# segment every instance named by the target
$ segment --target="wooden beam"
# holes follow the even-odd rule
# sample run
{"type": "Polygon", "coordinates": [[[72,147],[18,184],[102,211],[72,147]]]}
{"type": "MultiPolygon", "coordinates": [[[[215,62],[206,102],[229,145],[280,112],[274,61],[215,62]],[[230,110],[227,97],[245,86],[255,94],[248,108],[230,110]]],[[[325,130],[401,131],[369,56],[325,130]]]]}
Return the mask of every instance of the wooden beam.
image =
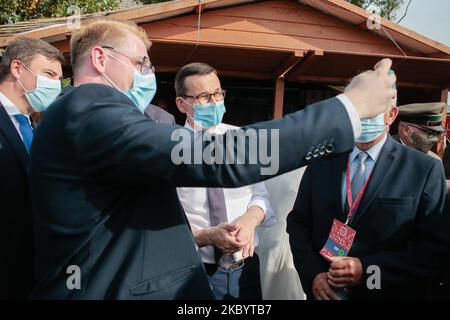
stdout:
{"type": "Polygon", "coordinates": [[[323,51],[315,50],[310,50],[306,55],[299,63],[286,74],[286,78],[288,81],[291,80],[295,79],[306,71],[313,63],[317,61],[317,59],[323,56],[323,51]]]}
{"type": "MultiPolygon", "coordinates": [[[[345,85],[349,83],[352,77],[337,77],[315,76],[300,76],[295,79],[291,80],[298,82],[313,82],[331,84],[336,84],[345,85]]],[[[426,89],[442,89],[442,85],[436,84],[424,83],[402,82],[397,82],[397,87],[409,88],[426,89]]]]}
{"type": "Polygon", "coordinates": [[[424,61],[450,63],[450,60],[447,58],[432,57],[412,56],[405,57],[402,55],[381,54],[377,53],[370,53],[350,51],[325,50],[327,54],[331,54],[349,56],[357,56],[377,58],[386,58],[402,60],[420,61],[424,61]]]}
{"type": "Polygon", "coordinates": [[[52,45],[58,49],[63,53],[70,53],[70,40],[63,40],[65,41],[60,41],[52,43],[52,45]]]}
{"type": "Polygon", "coordinates": [[[273,119],[277,119],[282,117],[283,115],[284,95],[285,81],[284,77],[280,77],[276,79],[275,84],[274,106],[273,115],[273,119]]]}
{"type": "Polygon", "coordinates": [[[219,76],[231,77],[242,78],[252,79],[259,80],[266,80],[273,79],[272,75],[270,73],[254,72],[245,71],[233,70],[224,70],[218,69],[218,72],[219,76]]]}
{"type": "MultiPolygon", "coordinates": [[[[272,80],[273,78],[272,74],[268,73],[255,72],[235,70],[223,70],[219,68],[217,71],[220,77],[231,77],[251,79],[260,80],[272,80]]],[[[161,72],[176,73],[181,67],[178,65],[156,65],[156,72],[161,72]]]]}
{"type": "Polygon", "coordinates": [[[301,59],[304,55],[305,54],[301,51],[296,51],[290,55],[273,73],[273,77],[276,79],[280,77],[284,77],[287,72],[299,62],[301,61],[301,59]]]}
{"type": "MultiPolygon", "coordinates": [[[[249,45],[236,44],[220,43],[208,42],[204,41],[200,41],[200,45],[203,47],[231,48],[256,50],[270,52],[292,53],[292,50],[287,49],[283,49],[271,47],[264,47],[249,45]]],[[[152,44],[159,43],[163,43],[179,45],[189,45],[193,46],[197,43],[195,41],[185,40],[168,39],[156,38],[151,38],[152,44]]],[[[303,55],[303,50],[299,50],[294,54],[303,55]]]]}
{"type": "MultiPolygon", "coordinates": [[[[437,143],[436,150],[438,155],[442,158],[443,158],[444,153],[446,145],[445,144],[445,136],[443,136],[441,140],[437,143]]],[[[448,95],[449,91],[447,87],[441,91],[441,100],[439,101],[446,103],[448,106],[448,95]]],[[[445,130],[446,126],[447,106],[445,107],[443,111],[442,118],[442,125],[445,130]]]]}

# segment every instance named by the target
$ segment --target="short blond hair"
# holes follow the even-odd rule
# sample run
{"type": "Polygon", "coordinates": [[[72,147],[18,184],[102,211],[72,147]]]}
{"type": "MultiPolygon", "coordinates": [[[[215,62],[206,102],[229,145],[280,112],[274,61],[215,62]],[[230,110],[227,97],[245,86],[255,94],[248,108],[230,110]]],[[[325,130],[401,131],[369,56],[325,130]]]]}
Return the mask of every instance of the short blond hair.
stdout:
{"type": "Polygon", "coordinates": [[[147,49],[152,45],[145,30],[133,22],[116,20],[109,18],[96,18],[91,20],[79,29],[73,32],[70,42],[70,50],[71,62],[74,73],[79,68],[87,54],[93,47],[100,45],[119,45],[121,41],[120,40],[127,36],[127,32],[133,34],[143,41],[147,49]]]}

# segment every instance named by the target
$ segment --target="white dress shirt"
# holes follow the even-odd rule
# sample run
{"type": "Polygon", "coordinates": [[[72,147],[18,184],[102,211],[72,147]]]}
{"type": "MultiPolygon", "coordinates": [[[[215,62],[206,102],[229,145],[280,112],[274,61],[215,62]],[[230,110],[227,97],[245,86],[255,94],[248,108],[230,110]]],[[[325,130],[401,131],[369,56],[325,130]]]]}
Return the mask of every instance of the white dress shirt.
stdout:
{"type": "MultiPolygon", "coordinates": [[[[365,162],[366,169],[365,172],[365,182],[369,178],[378,159],[381,151],[387,139],[388,135],[386,134],[384,138],[379,142],[375,145],[366,151],[368,155],[367,159],[365,162]]],[[[352,179],[356,171],[358,165],[358,161],[356,159],[357,156],[362,150],[355,146],[355,147],[349,156],[350,166],[350,179],[352,179]]],[[[341,203],[344,208],[347,197],[347,193],[346,174],[343,175],[342,182],[342,186],[341,191],[342,189],[341,203]]]]}
{"type": "Polygon", "coordinates": [[[361,127],[361,120],[354,106],[348,97],[344,94],[339,94],[341,95],[336,96],[343,104],[346,110],[350,120],[355,138],[360,136],[362,128],[361,127]]]}
{"type": "MultiPolygon", "coordinates": [[[[2,104],[10,118],[19,135],[23,142],[23,138],[21,133],[19,129],[19,124],[15,116],[22,113],[19,110],[5,95],[0,92],[0,103],[2,104]]],[[[30,115],[23,115],[26,116],[31,126],[30,118],[30,115]]]]}
{"type": "MultiPolygon", "coordinates": [[[[266,188],[263,182],[239,188],[224,188],[225,204],[229,223],[231,223],[247,211],[248,207],[256,206],[260,207],[265,213],[265,218],[260,227],[268,227],[272,225],[277,221],[270,203],[266,188]]],[[[211,228],[211,223],[206,188],[184,188],[177,188],[178,197],[181,203],[192,228],[197,230],[211,228]]],[[[212,246],[206,246],[199,249],[199,253],[204,263],[215,264],[214,250],[212,246]]],[[[237,128],[237,127],[221,123],[208,132],[218,134],[224,134],[227,130],[237,128]]],[[[242,260],[242,251],[233,255],[235,260],[242,260]]],[[[254,246],[257,247],[259,240],[256,229],[254,240],[254,246]]],[[[191,126],[186,122],[185,127],[193,131],[191,126]]]]}

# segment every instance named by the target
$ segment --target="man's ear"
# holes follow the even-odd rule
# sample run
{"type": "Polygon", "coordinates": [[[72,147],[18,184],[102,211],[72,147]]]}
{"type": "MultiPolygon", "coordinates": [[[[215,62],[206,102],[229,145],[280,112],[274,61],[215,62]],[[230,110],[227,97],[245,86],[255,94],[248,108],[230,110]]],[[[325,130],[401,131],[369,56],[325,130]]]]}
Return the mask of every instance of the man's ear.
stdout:
{"type": "Polygon", "coordinates": [[[187,112],[184,101],[183,100],[181,97],[176,97],[176,100],[175,101],[178,108],[180,112],[184,113],[188,113],[187,112]]]}
{"type": "Polygon", "coordinates": [[[91,49],[91,62],[93,66],[94,69],[98,72],[102,74],[105,73],[106,65],[106,53],[104,49],[98,46],[96,46],[91,49]]]}
{"type": "Polygon", "coordinates": [[[388,126],[392,125],[397,117],[399,112],[399,111],[398,107],[394,106],[394,108],[393,106],[389,112],[388,112],[386,121],[388,126]]]}
{"type": "Polygon", "coordinates": [[[15,59],[11,62],[10,69],[10,73],[15,79],[19,79],[22,71],[21,65],[21,61],[17,59],[15,59]]]}

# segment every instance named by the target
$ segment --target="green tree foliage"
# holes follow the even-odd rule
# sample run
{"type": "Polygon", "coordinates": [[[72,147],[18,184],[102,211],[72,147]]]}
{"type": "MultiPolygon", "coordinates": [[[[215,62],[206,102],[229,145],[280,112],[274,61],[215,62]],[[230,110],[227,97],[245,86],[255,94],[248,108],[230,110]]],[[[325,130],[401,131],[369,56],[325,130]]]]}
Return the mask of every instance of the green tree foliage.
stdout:
{"type": "Polygon", "coordinates": [[[390,20],[396,19],[396,15],[398,11],[404,3],[404,0],[351,0],[350,2],[365,9],[370,11],[374,11],[381,15],[381,16],[390,20]]]}
{"type": "Polygon", "coordinates": [[[68,12],[68,8],[73,5],[78,7],[80,11],[80,14],[92,13],[117,9],[120,3],[120,0],[0,0],[0,24],[5,24],[34,19],[58,17],[70,16],[74,12],[68,12]]]}

